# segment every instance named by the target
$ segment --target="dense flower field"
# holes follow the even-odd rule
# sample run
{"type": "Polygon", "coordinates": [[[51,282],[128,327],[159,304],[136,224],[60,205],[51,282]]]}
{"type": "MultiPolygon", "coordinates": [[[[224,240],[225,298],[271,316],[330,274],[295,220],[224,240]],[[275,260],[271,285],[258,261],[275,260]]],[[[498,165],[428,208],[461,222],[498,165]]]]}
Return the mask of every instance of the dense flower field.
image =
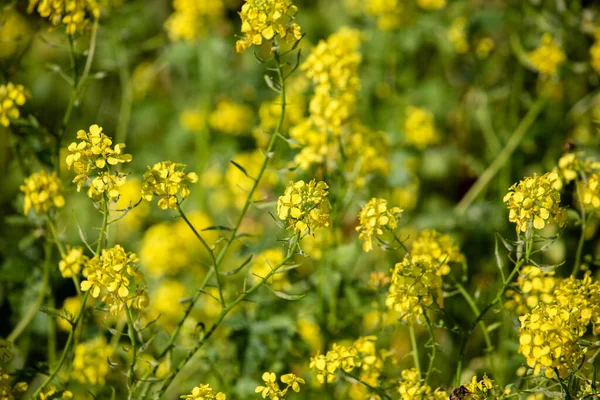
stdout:
{"type": "Polygon", "coordinates": [[[6,0],[0,6],[0,305],[0,400],[33,399],[403,399],[598,399],[600,343],[600,158],[597,122],[600,118],[600,5],[593,1],[543,0],[6,0]]]}

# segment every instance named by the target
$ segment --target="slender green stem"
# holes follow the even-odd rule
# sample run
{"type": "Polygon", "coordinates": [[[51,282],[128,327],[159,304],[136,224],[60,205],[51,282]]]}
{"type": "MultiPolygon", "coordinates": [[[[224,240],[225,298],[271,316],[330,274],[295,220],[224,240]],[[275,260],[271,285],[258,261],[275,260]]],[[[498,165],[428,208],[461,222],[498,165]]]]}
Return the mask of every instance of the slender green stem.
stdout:
{"type": "Polygon", "coordinates": [[[135,382],[135,367],[137,359],[137,347],[136,332],[133,319],[130,308],[125,304],[126,315],[127,319],[128,333],[130,339],[132,350],[132,356],[130,364],[127,382],[128,390],[128,399],[132,399],[134,394],[135,382]]]}
{"type": "Polygon", "coordinates": [[[218,263],[213,251],[205,240],[198,232],[191,222],[189,220],[181,208],[179,201],[177,204],[177,210],[179,214],[183,219],[189,227],[205,249],[211,257],[213,263],[213,267],[214,273],[216,277],[217,285],[219,293],[219,297],[221,305],[224,309],[226,307],[225,300],[223,295],[221,279],[220,274],[218,268],[218,263]]]}
{"type": "Polygon", "coordinates": [[[58,363],[51,372],[47,378],[42,384],[36,391],[32,397],[33,399],[37,399],[39,395],[48,384],[51,383],[54,378],[58,373],[66,360],[68,354],[73,344],[76,329],[82,319],[83,314],[87,300],[89,296],[89,292],[86,292],[83,298],[82,304],[74,322],[66,343],[58,363]]]}
{"type": "MultiPolygon", "coordinates": [[[[454,281],[455,285],[460,294],[461,294],[473,312],[476,316],[480,314],[480,311],[476,303],[472,297],[467,291],[461,283],[454,281]]],[[[487,347],[486,351],[490,352],[494,349],[488,332],[487,327],[484,321],[480,321],[479,324],[482,333],[487,347]]]]}
{"type": "Polygon", "coordinates": [[[539,98],[535,101],[508,140],[504,148],[500,152],[494,160],[481,175],[475,183],[460,201],[454,210],[456,215],[463,215],[473,201],[480,195],[490,182],[507,162],[513,153],[521,143],[529,129],[543,109],[547,101],[544,90],[539,98]]]}
{"type": "Polygon", "coordinates": [[[383,388],[375,387],[348,372],[342,370],[343,373],[350,378],[360,383],[371,390],[372,391],[382,397],[389,400],[392,400],[392,397],[388,395],[384,389],[383,388]]]}
{"type": "Polygon", "coordinates": [[[412,355],[415,367],[419,372],[419,374],[421,373],[421,369],[419,353],[414,327],[411,323],[408,326],[410,339],[411,343],[412,355]]]}
{"type": "Polygon", "coordinates": [[[108,202],[105,195],[103,196],[102,203],[102,209],[103,219],[100,233],[97,244],[96,255],[99,256],[102,249],[105,236],[108,225],[108,219],[109,215],[108,208],[108,202]]]}
{"type": "Polygon", "coordinates": [[[431,343],[431,351],[429,357],[430,358],[428,366],[424,380],[424,383],[427,387],[429,380],[430,376],[433,370],[434,363],[436,355],[437,349],[437,345],[435,339],[433,328],[431,321],[424,307],[422,310],[428,332],[429,332],[431,343]]]}
{"type": "Polygon", "coordinates": [[[576,277],[580,267],[583,248],[585,241],[585,237],[587,226],[587,218],[584,204],[581,195],[580,184],[576,181],[576,186],[577,194],[580,205],[581,211],[581,217],[580,215],[581,222],[581,232],[577,247],[575,259],[572,270],[571,275],[576,277]]]}
{"type": "Polygon", "coordinates": [[[215,321],[211,327],[202,338],[198,341],[194,347],[179,364],[173,372],[167,377],[158,391],[156,397],[159,398],[163,396],[175,378],[179,373],[210,337],[214,334],[217,329],[226,316],[241,302],[247,298],[266,283],[281,267],[288,263],[295,254],[295,250],[299,248],[300,234],[298,233],[291,244],[287,255],[281,263],[271,269],[269,273],[249,289],[240,295],[231,303],[225,308],[221,310],[215,321]]]}

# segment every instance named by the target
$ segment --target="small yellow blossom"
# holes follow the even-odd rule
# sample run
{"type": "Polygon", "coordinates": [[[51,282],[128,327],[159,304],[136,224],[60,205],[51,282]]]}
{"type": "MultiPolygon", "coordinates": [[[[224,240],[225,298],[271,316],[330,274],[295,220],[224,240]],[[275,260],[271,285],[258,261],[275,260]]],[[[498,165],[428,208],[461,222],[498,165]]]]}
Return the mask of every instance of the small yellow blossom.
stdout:
{"type": "Polygon", "coordinates": [[[30,94],[26,90],[23,85],[8,82],[8,83],[0,85],[0,126],[7,127],[10,125],[10,121],[17,119],[20,117],[19,107],[23,106],[30,94]]]}
{"type": "Polygon", "coordinates": [[[206,122],[206,116],[202,109],[195,108],[191,108],[183,110],[180,114],[179,119],[180,125],[185,129],[190,132],[196,132],[194,133],[202,132],[205,126],[206,122]]]}
{"type": "Polygon", "coordinates": [[[495,389],[494,382],[485,375],[481,380],[477,380],[477,376],[473,376],[470,382],[464,384],[463,386],[469,391],[468,398],[474,400],[485,400],[493,396],[493,398],[498,398],[495,394],[496,390],[495,389]]]}
{"type": "Polygon", "coordinates": [[[495,48],[495,44],[494,40],[490,37],[484,37],[477,41],[475,49],[476,56],[480,59],[486,59],[493,50],[495,48]]]}
{"type": "MultiPolygon", "coordinates": [[[[81,306],[81,298],[77,296],[69,297],[64,300],[63,305],[61,309],[62,314],[68,317],[72,322],[79,311],[81,306]]],[[[63,317],[56,318],[57,326],[64,331],[70,331],[72,328],[72,324],[63,317]]]]}
{"type": "Polygon", "coordinates": [[[446,0],[417,0],[417,3],[419,7],[425,10],[438,10],[444,8],[446,5],[446,0]]]}
{"type": "Polygon", "coordinates": [[[515,223],[517,232],[525,232],[532,227],[536,229],[542,229],[548,224],[556,223],[561,226],[566,222],[566,214],[564,210],[560,208],[560,194],[558,190],[562,185],[557,173],[552,172],[539,176],[535,174],[531,177],[527,177],[509,188],[509,192],[504,197],[503,202],[507,203],[509,211],[509,221],[515,223]]]}
{"type": "Polygon", "coordinates": [[[251,131],[254,120],[254,113],[251,107],[242,103],[237,103],[229,99],[224,99],[218,103],[215,110],[209,115],[208,120],[210,127],[213,129],[226,134],[237,136],[252,132],[251,131]]]}
{"type": "Polygon", "coordinates": [[[442,275],[446,275],[450,273],[450,263],[464,263],[466,260],[460,249],[454,242],[450,236],[442,234],[434,230],[424,230],[419,235],[412,243],[411,255],[414,259],[419,258],[424,259],[430,262],[434,265],[438,267],[438,274],[442,275]]]}
{"type": "Polygon", "coordinates": [[[541,303],[548,304],[555,300],[553,295],[557,281],[554,276],[554,272],[545,272],[537,266],[524,266],[519,272],[517,280],[506,293],[507,300],[504,305],[508,309],[516,309],[517,315],[523,315],[530,312],[541,303]]]}
{"type": "Polygon", "coordinates": [[[152,201],[154,196],[160,197],[158,204],[159,208],[165,210],[169,208],[176,209],[179,202],[178,193],[183,200],[188,197],[190,193],[188,182],[193,183],[198,182],[198,176],[195,172],[184,173],[185,164],[175,163],[168,161],[155,163],[146,173],[145,171],[141,192],[143,198],[148,201],[152,201]]]}
{"type": "Polygon", "coordinates": [[[558,44],[550,34],[546,33],[542,37],[542,42],[539,47],[529,53],[529,59],[536,70],[545,75],[552,76],[556,75],[559,67],[564,62],[566,58],[565,54],[558,44]]]}
{"type": "Polygon", "coordinates": [[[60,391],[53,385],[48,385],[47,389],[45,389],[43,393],[40,393],[40,400],[68,400],[73,399],[73,393],[67,390],[65,391],[60,391]]]}
{"type": "Polygon", "coordinates": [[[399,27],[401,23],[402,12],[404,8],[400,0],[367,0],[365,3],[366,14],[377,18],[377,27],[382,30],[387,31],[393,30],[399,27]]]}
{"type": "Polygon", "coordinates": [[[400,395],[400,400],[447,400],[449,395],[440,389],[433,390],[429,385],[425,384],[424,380],[420,376],[419,370],[412,368],[410,369],[406,369],[401,372],[401,381],[398,387],[398,391],[400,395]]]}
{"type": "Polygon", "coordinates": [[[449,39],[453,46],[456,53],[459,54],[465,54],[469,51],[470,47],[467,36],[468,21],[466,17],[461,16],[454,19],[453,20],[447,34],[449,39]]]}
{"type": "Polygon", "coordinates": [[[104,336],[100,335],[88,341],[75,345],[74,356],[72,366],[71,378],[83,384],[102,385],[106,384],[106,378],[110,371],[110,366],[107,361],[113,354],[113,348],[106,340],[104,336]]]}
{"type": "Polygon", "coordinates": [[[328,199],[328,186],[325,182],[312,180],[307,184],[301,180],[296,182],[290,182],[283,195],[279,197],[277,207],[277,215],[282,220],[286,220],[291,228],[298,232],[303,233],[307,231],[311,234],[316,228],[329,226],[329,215],[330,207],[328,199]]]}
{"type": "Polygon", "coordinates": [[[283,383],[287,385],[282,391],[278,383],[276,374],[272,372],[264,372],[261,379],[264,381],[264,386],[260,385],[256,387],[255,392],[261,394],[262,398],[268,398],[276,400],[280,400],[284,399],[290,388],[296,392],[300,392],[300,384],[304,384],[306,382],[302,379],[293,374],[282,375],[280,379],[283,383]]]}
{"type": "Polygon", "coordinates": [[[406,111],[406,117],[404,123],[404,135],[406,142],[413,145],[417,148],[421,150],[432,145],[439,143],[441,139],[435,125],[434,117],[433,113],[426,109],[417,107],[409,106],[406,111]]]}
{"type": "Polygon", "coordinates": [[[241,53],[253,45],[261,45],[264,40],[271,41],[277,36],[289,43],[300,40],[302,36],[301,29],[299,25],[293,22],[298,9],[290,0],[246,0],[239,14],[242,21],[241,31],[245,35],[236,42],[236,52],[241,53]]]}
{"type": "Polygon", "coordinates": [[[174,12],[169,17],[165,23],[165,27],[170,39],[174,41],[181,40],[186,40],[191,41],[206,35],[209,25],[220,23],[224,16],[225,12],[225,5],[223,0],[197,1],[198,0],[174,0],[173,3],[174,12]]]}
{"type": "Polygon", "coordinates": [[[47,18],[54,27],[60,24],[65,25],[67,34],[72,35],[82,33],[92,20],[100,17],[100,8],[96,0],[29,0],[28,12],[31,13],[35,9],[43,18],[47,18]]]}
{"type": "Polygon", "coordinates": [[[385,229],[394,230],[397,226],[397,219],[403,210],[397,207],[388,208],[387,204],[387,200],[379,198],[372,198],[361,210],[359,214],[359,226],[355,227],[359,234],[359,239],[364,241],[363,246],[363,251],[368,252],[374,248],[372,243],[374,236],[379,236],[383,235],[385,229]]]}
{"type": "Polygon", "coordinates": [[[20,190],[24,193],[24,214],[28,214],[32,207],[38,214],[44,213],[48,213],[53,207],[57,208],[61,208],[65,205],[65,200],[63,196],[63,186],[62,182],[55,172],[50,174],[44,170],[33,174],[25,179],[24,184],[20,186],[20,190]]]}
{"type": "Polygon", "coordinates": [[[84,265],[89,261],[88,257],[84,255],[83,247],[79,246],[71,247],[67,245],[66,252],[62,258],[59,262],[59,269],[63,278],[70,278],[74,276],[78,276],[84,265]]]}
{"type": "Polygon", "coordinates": [[[191,393],[187,395],[180,396],[181,399],[194,400],[226,400],[226,395],[221,392],[216,392],[212,389],[210,385],[206,384],[201,384],[193,388],[191,393]]]}
{"type": "Polygon", "coordinates": [[[593,173],[588,175],[586,179],[580,183],[580,187],[581,199],[582,203],[586,206],[590,206],[595,209],[600,208],[600,173],[593,173]]]}

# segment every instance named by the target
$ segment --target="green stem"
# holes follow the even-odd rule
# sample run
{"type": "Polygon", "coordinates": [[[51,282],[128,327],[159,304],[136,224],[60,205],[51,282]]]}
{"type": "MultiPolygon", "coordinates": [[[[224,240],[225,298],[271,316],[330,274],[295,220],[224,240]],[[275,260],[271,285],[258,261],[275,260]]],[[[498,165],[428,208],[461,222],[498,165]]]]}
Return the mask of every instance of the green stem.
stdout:
{"type": "MultiPolygon", "coordinates": [[[[463,285],[455,281],[455,285],[458,290],[466,301],[473,312],[476,316],[480,314],[480,311],[476,303],[469,293],[466,290],[463,285]]],[[[480,321],[479,324],[482,333],[487,347],[486,349],[489,353],[494,349],[488,332],[487,327],[484,321],[480,321]]]]}
{"type": "Polygon", "coordinates": [[[383,388],[375,387],[348,372],[347,372],[342,369],[342,371],[345,375],[368,388],[375,393],[384,398],[390,400],[392,400],[392,397],[388,395],[384,389],[383,388]]]}
{"type": "Polygon", "coordinates": [[[473,201],[480,195],[490,182],[507,162],[513,153],[521,143],[529,129],[535,121],[538,116],[543,109],[548,100],[543,91],[539,98],[535,101],[508,140],[504,148],[500,152],[494,160],[481,175],[475,183],[460,201],[454,210],[456,215],[463,215],[473,201]]]}
{"type": "Polygon", "coordinates": [[[189,227],[205,249],[210,255],[213,263],[213,268],[216,278],[220,301],[222,307],[225,308],[226,306],[223,294],[220,274],[218,268],[218,263],[213,251],[205,240],[198,232],[193,225],[189,220],[181,208],[179,201],[177,204],[177,210],[179,214],[183,219],[189,227]]]}
{"type": "Polygon", "coordinates": [[[576,252],[575,260],[571,274],[576,277],[579,270],[585,239],[587,220],[585,209],[581,195],[580,184],[576,181],[576,187],[578,199],[580,204],[581,212],[581,232],[576,252]]]}
{"type": "Polygon", "coordinates": [[[102,209],[103,219],[100,233],[97,244],[96,255],[99,256],[102,249],[105,236],[108,224],[108,218],[109,216],[107,200],[105,195],[103,195],[102,204],[102,209]]]}
{"type": "Polygon", "coordinates": [[[126,313],[128,330],[128,334],[130,339],[132,350],[132,356],[127,380],[128,392],[128,399],[133,399],[134,390],[135,384],[135,368],[137,357],[137,348],[136,333],[133,318],[131,313],[131,309],[125,304],[126,313]]]}
{"type": "Polygon", "coordinates": [[[431,341],[431,351],[429,357],[430,358],[427,371],[424,380],[424,384],[428,386],[429,379],[433,368],[437,350],[437,345],[436,343],[432,325],[429,317],[427,314],[425,309],[423,307],[422,311],[430,337],[431,341]]]}
{"type": "Polygon", "coordinates": [[[420,375],[421,371],[420,360],[419,353],[414,328],[415,327],[411,324],[408,325],[410,340],[411,342],[412,354],[415,367],[419,372],[420,375]]]}

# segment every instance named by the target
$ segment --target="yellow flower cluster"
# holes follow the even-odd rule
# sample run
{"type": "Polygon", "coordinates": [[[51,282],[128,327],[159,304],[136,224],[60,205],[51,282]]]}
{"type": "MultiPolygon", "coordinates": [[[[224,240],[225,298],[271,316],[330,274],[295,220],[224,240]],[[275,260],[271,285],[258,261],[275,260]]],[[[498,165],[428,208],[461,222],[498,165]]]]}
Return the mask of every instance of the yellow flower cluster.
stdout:
{"type": "Polygon", "coordinates": [[[366,252],[372,251],[373,247],[372,241],[374,236],[379,236],[383,235],[385,229],[394,230],[397,226],[397,219],[403,211],[398,207],[394,207],[388,208],[387,200],[380,198],[372,198],[361,210],[359,214],[359,225],[355,228],[359,233],[359,239],[364,241],[362,249],[366,252]]]}
{"type": "Polygon", "coordinates": [[[560,173],[561,177],[566,184],[578,179],[584,179],[587,175],[600,172],[600,163],[590,158],[584,159],[584,152],[576,152],[574,153],[567,153],[560,158],[558,162],[558,170],[560,173]]]}
{"type": "Polygon", "coordinates": [[[548,224],[556,223],[562,226],[566,221],[566,212],[560,208],[560,195],[559,190],[562,185],[557,173],[551,172],[540,176],[535,174],[531,177],[527,177],[509,188],[509,192],[504,197],[503,202],[507,203],[509,211],[509,221],[515,223],[517,232],[525,232],[532,227],[536,229],[542,229],[548,224]]]}
{"type": "Polygon", "coordinates": [[[469,50],[470,46],[467,37],[467,31],[468,21],[466,17],[461,16],[454,19],[453,20],[447,34],[448,34],[448,38],[452,44],[456,53],[461,54],[466,54],[469,50]]]}
{"type": "Polygon", "coordinates": [[[181,399],[194,400],[226,400],[226,396],[224,393],[220,392],[215,393],[211,386],[207,384],[202,384],[193,388],[191,393],[187,395],[180,396],[181,399]]]}
{"type": "Polygon", "coordinates": [[[289,226],[296,231],[304,234],[308,230],[309,233],[313,233],[316,228],[329,226],[329,217],[330,205],[328,199],[328,186],[325,182],[312,180],[307,184],[302,180],[295,182],[290,182],[283,195],[278,198],[277,211],[278,217],[282,220],[286,220],[289,226]]]}
{"type": "Polygon", "coordinates": [[[74,357],[72,367],[71,378],[83,384],[100,385],[104,385],[106,381],[106,377],[110,371],[110,366],[107,361],[113,354],[113,348],[106,340],[104,336],[101,335],[82,343],[77,344],[74,351],[74,357]]]}
{"type": "Polygon", "coordinates": [[[190,132],[202,132],[205,126],[206,122],[207,116],[201,108],[193,107],[191,108],[187,108],[182,111],[179,116],[179,122],[182,127],[186,130],[190,132]]]}
{"type": "Polygon", "coordinates": [[[27,215],[32,207],[38,214],[49,212],[53,207],[58,208],[63,208],[65,201],[63,194],[63,186],[62,182],[55,172],[50,174],[43,170],[24,179],[24,184],[20,186],[20,190],[24,193],[24,214],[27,215]]]}
{"type": "Polygon", "coordinates": [[[224,99],[217,104],[216,108],[209,116],[208,122],[211,128],[223,133],[231,135],[241,135],[249,133],[251,131],[254,120],[254,113],[251,107],[242,103],[237,103],[229,99],[224,99]]]}
{"type": "Polygon", "coordinates": [[[261,394],[262,398],[269,398],[275,400],[280,400],[284,399],[290,388],[295,392],[300,392],[300,384],[306,383],[303,379],[291,373],[280,376],[280,381],[287,385],[284,389],[280,389],[276,374],[272,372],[264,372],[261,379],[264,381],[264,386],[260,385],[256,387],[255,392],[261,394]]]}
{"type": "Polygon", "coordinates": [[[467,260],[458,247],[450,236],[440,233],[434,230],[423,230],[413,242],[411,246],[411,256],[415,259],[423,259],[429,262],[438,268],[438,275],[446,275],[450,273],[450,264],[455,263],[463,263],[467,260]]]}
{"type": "Polygon", "coordinates": [[[410,144],[421,150],[422,150],[429,146],[439,143],[441,138],[435,126],[435,122],[433,113],[426,109],[418,107],[409,106],[406,110],[406,116],[403,127],[405,140],[410,144]]]}
{"type": "Polygon", "coordinates": [[[261,45],[264,40],[270,41],[277,35],[289,43],[302,39],[301,27],[293,21],[298,10],[291,0],[246,0],[239,14],[242,21],[241,31],[245,35],[236,42],[236,52],[241,53],[253,45],[261,45]]]}
{"type": "Polygon", "coordinates": [[[398,391],[400,395],[401,400],[444,400],[448,398],[448,394],[439,389],[434,390],[421,379],[419,371],[414,368],[406,369],[401,372],[401,381],[398,387],[398,391]]]}
{"type": "Polygon", "coordinates": [[[70,278],[74,276],[78,276],[82,269],[87,263],[90,259],[84,255],[84,251],[81,246],[77,246],[73,247],[67,246],[66,251],[62,258],[59,262],[59,269],[61,274],[63,278],[70,278]]]}
{"type": "Polygon", "coordinates": [[[557,282],[553,272],[545,272],[537,266],[525,266],[520,271],[517,281],[512,284],[510,289],[505,293],[508,300],[504,304],[507,309],[516,309],[517,315],[523,315],[530,312],[541,303],[550,304],[554,299],[553,293],[557,282]]]}
{"type": "Polygon", "coordinates": [[[545,75],[552,76],[556,75],[559,67],[564,62],[566,58],[565,54],[561,48],[550,34],[546,33],[542,36],[542,44],[528,54],[530,62],[536,70],[545,75]]]}
{"type": "Polygon", "coordinates": [[[600,173],[594,173],[589,175],[586,180],[582,181],[580,185],[581,199],[582,203],[587,206],[590,206],[596,209],[600,208],[600,173]]]}
{"type": "Polygon", "coordinates": [[[78,192],[85,185],[89,185],[88,196],[95,200],[100,200],[105,193],[111,200],[117,200],[119,196],[118,187],[124,184],[126,178],[123,174],[112,172],[109,167],[132,161],[132,155],[123,153],[126,144],[117,144],[113,146],[112,140],[102,132],[102,127],[95,124],[89,127],[89,132],[82,130],[77,131],[77,137],[80,141],[79,143],[73,142],[68,147],[69,154],[66,158],[68,169],[72,168],[77,175],[72,182],[77,184],[78,192]],[[91,171],[97,171],[96,177],[92,180],[89,176],[91,171]]]}
{"type": "MultiPolygon", "coordinates": [[[[482,379],[478,381],[477,376],[473,376],[471,381],[462,385],[469,391],[468,398],[474,400],[485,400],[489,398],[494,394],[495,390],[494,382],[485,375],[484,375],[482,379]]],[[[498,398],[495,395],[491,398],[498,398]]]]}
{"type": "Polygon", "coordinates": [[[325,355],[319,354],[311,358],[309,368],[316,370],[317,376],[317,380],[321,383],[331,383],[336,381],[336,375],[337,371],[352,372],[356,367],[361,369],[360,379],[375,386],[381,370],[383,366],[383,360],[376,350],[375,343],[377,339],[375,336],[359,337],[351,346],[347,346],[339,345],[334,343],[331,349],[325,355]]]}
{"type": "Polygon", "coordinates": [[[48,385],[48,388],[42,393],[40,393],[40,400],[68,400],[73,399],[73,393],[67,390],[61,392],[53,385],[48,385]]]}
{"type": "Polygon", "coordinates": [[[386,304],[389,309],[398,312],[400,319],[411,321],[415,321],[422,316],[425,308],[431,306],[435,301],[442,302],[442,281],[437,266],[424,259],[411,259],[408,254],[401,263],[396,263],[392,276],[388,295],[386,299],[386,304]]]}
{"type": "Polygon", "coordinates": [[[29,95],[23,85],[8,82],[8,83],[0,85],[0,125],[4,127],[8,127],[11,121],[19,118],[20,114],[19,107],[24,105],[29,95]]]}
{"type": "Polygon", "coordinates": [[[595,40],[589,51],[591,59],[591,64],[594,70],[599,74],[600,74],[600,29],[598,29],[595,33],[595,40]]]}
{"type": "Polygon", "coordinates": [[[367,0],[365,6],[367,15],[374,16],[377,20],[377,24],[378,28],[385,31],[389,31],[398,28],[402,22],[401,18],[403,9],[403,5],[400,0],[367,0]]]}
{"type": "Polygon", "coordinates": [[[600,281],[593,280],[589,270],[582,279],[577,279],[572,276],[561,280],[554,293],[557,302],[560,307],[569,309],[571,314],[574,315],[579,325],[586,327],[591,324],[592,330],[592,335],[597,336],[600,332],[600,281]]]}
{"type": "Polygon", "coordinates": [[[372,130],[355,119],[350,126],[351,133],[344,140],[344,156],[346,157],[345,170],[350,172],[347,178],[354,183],[357,187],[364,187],[367,182],[367,178],[376,174],[384,176],[388,174],[390,169],[390,165],[388,157],[390,147],[388,139],[384,132],[372,130]]]}
{"type": "Polygon", "coordinates": [[[447,2],[446,0],[417,0],[417,5],[421,8],[425,10],[437,10],[441,9],[445,7],[447,2]]]}
{"type": "Polygon", "coordinates": [[[172,41],[185,40],[192,41],[205,35],[211,23],[217,23],[224,17],[225,8],[223,0],[200,1],[194,0],[174,0],[173,3],[174,12],[169,17],[165,23],[165,27],[169,37],[172,41]]]}
{"type": "Polygon", "coordinates": [[[0,399],[13,400],[21,397],[28,389],[28,384],[25,382],[19,382],[15,384],[13,377],[7,373],[4,369],[0,368],[0,399]]]}
{"type": "Polygon", "coordinates": [[[137,255],[131,252],[127,253],[119,244],[109,249],[103,249],[101,255],[93,257],[84,267],[83,274],[85,278],[80,284],[82,292],[90,290],[92,297],[97,298],[104,293],[102,301],[109,305],[111,314],[117,314],[125,305],[140,309],[146,307],[149,301],[143,281],[145,275],[134,265],[139,261],[137,255]]]}
{"type": "Polygon", "coordinates": [[[66,28],[67,34],[74,35],[78,33],[82,33],[89,24],[92,18],[96,19],[100,17],[100,8],[96,0],[29,0],[28,12],[31,13],[35,9],[43,18],[47,18],[53,26],[57,26],[62,23],[66,28]]]}
{"type": "Polygon", "coordinates": [[[155,196],[159,197],[158,205],[161,209],[165,210],[169,208],[176,209],[179,202],[178,193],[183,200],[188,197],[190,193],[189,184],[198,182],[198,175],[194,172],[184,173],[185,165],[168,161],[163,161],[155,164],[144,173],[144,179],[141,191],[142,198],[148,201],[152,201],[155,196]]]}

